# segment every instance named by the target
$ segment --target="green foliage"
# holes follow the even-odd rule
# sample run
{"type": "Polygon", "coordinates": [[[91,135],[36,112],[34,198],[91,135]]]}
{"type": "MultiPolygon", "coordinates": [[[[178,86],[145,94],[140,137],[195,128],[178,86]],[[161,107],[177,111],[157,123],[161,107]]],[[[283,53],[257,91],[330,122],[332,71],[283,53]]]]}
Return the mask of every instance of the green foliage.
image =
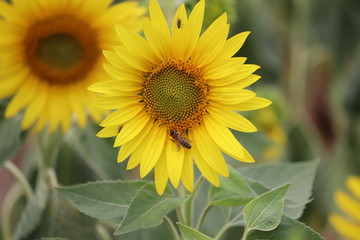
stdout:
{"type": "Polygon", "coordinates": [[[177,223],[184,239],[185,240],[211,240],[213,239],[205,235],[197,230],[183,224],[179,223],[177,223]]]}
{"type": "Polygon", "coordinates": [[[118,180],[116,181],[112,181],[92,182],[75,186],[58,188],[59,192],[78,209],[78,210],[87,215],[101,220],[110,224],[117,226],[125,215],[131,201],[139,189],[147,183],[144,181],[138,181],[130,182],[118,180]]]}
{"type": "Polygon", "coordinates": [[[155,226],[161,224],[163,216],[167,214],[183,203],[188,199],[186,198],[180,198],[174,197],[169,187],[168,186],[163,195],[159,196],[156,191],[154,184],[150,183],[143,186],[137,193],[131,202],[125,216],[122,221],[120,225],[116,230],[115,235],[118,235],[129,232],[144,228],[155,226]]]}
{"type": "Polygon", "coordinates": [[[48,197],[48,188],[44,182],[40,182],[33,198],[28,201],[25,208],[22,213],[14,233],[13,240],[18,240],[22,239],[27,236],[38,226],[41,221],[46,205],[48,197]]]}
{"type": "Polygon", "coordinates": [[[27,239],[31,240],[36,239],[40,239],[41,237],[45,237],[57,239],[83,239],[102,240],[102,238],[98,235],[95,220],[81,213],[68,202],[63,196],[59,194],[55,191],[51,191],[49,195],[50,195],[47,205],[41,220],[37,227],[27,239]]]}
{"type": "Polygon", "coordinates": [[[313,181],[319,161],[307,161],[307,162],[295,163],[266,164],[258,165],[239,169],[240,173],[251,180],[259,183],[269,189],[291,182],[292,184],[289,189],[285,201],[285,214],[290,217],[296,219],[300,217],[303,211],[305,204],[308,203],[311,195],[313,181]]]}
{"type": "Polygon", "coordinates": [[[245,206],[244,211],[244,217],[246,224],[246,226],[249,231],[254,230],[269,231],[275,229],[280,223],[283,211],[284,203],[285,196],[290,185],[290,183],[281,187],[272,190],[259,196],[251,201],[245,206]]]}
{"type": "Polygon", "coordinates": [[[309,227],[302,223],[296,220],[284,216],[279,226],[275,229],[269,232],[254,231],[248,236],[247,240],[269,239],[274,240],[324,240],[321,236],[309,227]]]}
{"type": "Polygon", "coordinates": [[[22,131],[21,126],[21,116],[17,116],[13,118],[9,119],[4,119],[3,115],[5,110],[5,106],[0,102],[0,158],[0,165],[4,161],[14,156],[15,154],[20,148],[25,140],[27,131],[22,131]]]}
{"type": "Polygon", "coordinates": [[[209,193],[212,205],[233,206],[240,206],[245,204],[255,197],[257,196],[253,189],[252,190],[247,181],[240,173],[230,166],[229,165],[230,178],[221,178],[220,188],[217,188],[211,185],[209,193]]]}

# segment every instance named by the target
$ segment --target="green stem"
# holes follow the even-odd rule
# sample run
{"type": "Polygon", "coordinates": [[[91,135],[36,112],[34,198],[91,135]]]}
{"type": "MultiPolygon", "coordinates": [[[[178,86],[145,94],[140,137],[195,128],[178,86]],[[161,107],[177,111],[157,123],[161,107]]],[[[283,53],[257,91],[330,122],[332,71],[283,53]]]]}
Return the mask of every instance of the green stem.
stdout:
{"type": "Polygon", "coordinates": [[[193,210],[194,200],[202,182],[204,179],[204,177],[202,176],[200,176],[197,181],[195,185],[194,190],[190,198],[186,203],[185,207],[185,211],[186,225],[191,226],[192,226],[192,222],[193,210]]]}
{"type": "Polygon", "coordinates": [[[213,206],[208,203],[205,208],[204,207],[199,217],[196,227],[197,230],[201,230],[200,229],[206,217],[208,212],[212,209],[213,206]]]}
{"type": "Polygon", "coordinates": [[[181,240],[181,239],[177,230],[175,226],[171,220],[170,218],[165,215],[163,218],[164,221],[173,237],[174,240],[181,240]]]}
{"type": "Polygon", "coordinates": [[[11,161],[7,160],[4,164],[4,167],[12,173],[18,181],[23,188],[28,199],[29,200],[33,198],[34,194],[34,193],[27,179],[26,178],[16,165],[14,165],[11,161]]]}
{"type": "Polygon", "coordinates": [[[184,217],[182,211],[182,209],[180,207],[182,206],[176,208],[176,214],[179,222],[184,223],[184,217]]]}
{"type": "Polygon", "coordinates": [[[52,133],[48,133],[45,129],[44,131],[38,134],[37,136],[39,148],[41,156],[40,169],[39,169],[42,173],[46,169],[50,167],[51,169],[56,164],[56,160],[60,149],[63,136],[61,132],[59,131],[52,133]]]}
{"type": "Polygon", "coordinates": [[[215,240],[219,240],[226,231],[230,226],[229,222],[228,224],[227,222],[218,232],[214,239],[215,240]]]}
{"type": "Polygon", "coordinates": [[[0,220],[1,224],[1,228],[3,236],[3,239],[12,239],[11,236],[11,227],[10,223],[12,222],[11,219],[13,209],[19,199],[23,194],[22,188],[19,183],[17,183],[11,187],[5,197],[1,208],[1,218],[0,220]]]}
{"type": "MultiPolygon", "coordinates": [[[[240,212],[232,219],[224,224],[224,226],[220,229],[218,233],[214,239],[215,240],[219,240],[222,236],[228,229],[229,228],[240,218],[243,212],[242,210],[241,212],[240,212]]],[[[228,217],[228,221],[231,216],[232,209],[230,208],[229,207],[228,217]]]]}
{"type": "Polygon", "coordinates": [[[246,240],[249,233],[247,226],[245,226],[243,235],[241,239],[242,240],[246,240]]]}
{"type": "Polygon", "coordinates": [[[103,225],[99,223],[97,223],[96,226],[96,231],[97,235],[101,238],[99,239],[107,240],[111,240],[112,238],[109,233],[103,225]]]}

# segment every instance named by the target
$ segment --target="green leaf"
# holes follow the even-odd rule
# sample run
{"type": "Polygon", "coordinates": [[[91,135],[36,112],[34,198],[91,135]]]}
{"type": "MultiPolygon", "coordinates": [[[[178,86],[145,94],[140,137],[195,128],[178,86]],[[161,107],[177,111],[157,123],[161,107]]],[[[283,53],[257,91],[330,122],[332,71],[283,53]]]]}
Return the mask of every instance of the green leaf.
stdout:
{"type": "Polygon", "coordinates": [[[271,231],[267,232],[255,231],[250,234],[247,238],[247,240],[272,239],[270,240],[305,240],[303,239],[310,240],[325,240],[321,236],[312,229],[304,224],[298,221],[285,216],[284,216],[279,226],[275,229],[271,231]]]}
{"type": "Polygon", "coordinates": [[[128,207],[132,199],[140,188],[147,183],[144,181],[136,181],[130,182],[118,180],[116,181],[112,181],[92,182],[75,186],[58,188],[61,194],[77,208],[78,210],[87,215],[101,220],[114,225],[118,225],[125,214],[128,207]]]}
{"type": "Polygon", "coordinates": [[[211,240],[213,239],[205,235],[197,230],[190,227],[182,224],[183,223],[177,223],[180,229],[182,235],[184,239],[185,240],[211,240]]]}
{"type": "Polygon", "coordinates": [[[252,190],[247,181],[240,173],[230,166],[228,166],[230,175],[229,178],[221,177],[220,184],[220,189],[213,186],[210,188],[209,193],[212,205],[233,206],[239,206],[243,205],[247,203],[258,195],[252,190]]]}
{"type": "Polygon", "coordinates": [[[75,208],[60,194],[56,191],[51,191],[49,195],[49,199],[47,205],[40,223],[37,227],[27,239],[40,239],[41,237],[45,238],[56,239],[62,238],[71,240],[72,239],[83,239],[100,240],[104,238],[99,237],[97,229],[97,224],[96,220],[81,213],[75,208]]]}
{"type": "Polygon", "coordinates": [[[22,145],[25,139],[26,135],[27,132],[23,132],[21,129],[21,116],[16,116],[16,117],[9,119],[2,120],[0,116],[0,154],[0,164],[4,161],[14,156],[15,154],[22,145]]]}
{"type": "Polygon", "coordinates": [[[292,218],[296,219],[300,217],[306,204],[308,203],[311,195],[313,181],[315,176],[316,170],[319,162],[317,160],[298,163],[263,164],[243,168],[239,169],[240,173],[245,177],[255,182],[257,182],[269,189],[291,182],[292,184],[290,187],[286,196],[284,214],[292,218]]]}
{"type": "Polygon", "coordinates": [[[245,206],[244,211],[244,217],[248,230],[256,230],[269,231],[274,229],[280,224],[283,211],[285,197],[290,184],[288,184],[281,187],[272,190],[259,196],[251,201],[245,206]]]}
{"type": "Polygon", "coordinates": [[[35,193],[34,197],[28,201],[24,210],[21,215],[21,216],[14,233],[13,240],[18,240],[23,238],[27,236],[37,227],[41,220],[43,215],[44,209],[45,209],[48,197],[48,189],[45,183],[40,182],[35,193]]]}
{"type": "Polygon", "coordinates": [[[167,187],[163,195],[159,196],[156,191],[153,183],[149,183],[142,187],[138,192],[132,201],[125,216],[117,230],[115,231],[115,235],[118,235],[133,231],[140,229],[145,228],[156,226],[162,223],[162,217],[167,214],[174,209],[187,200],[187,198],[180,198],[174,197],[169,187],[167,187]]]}

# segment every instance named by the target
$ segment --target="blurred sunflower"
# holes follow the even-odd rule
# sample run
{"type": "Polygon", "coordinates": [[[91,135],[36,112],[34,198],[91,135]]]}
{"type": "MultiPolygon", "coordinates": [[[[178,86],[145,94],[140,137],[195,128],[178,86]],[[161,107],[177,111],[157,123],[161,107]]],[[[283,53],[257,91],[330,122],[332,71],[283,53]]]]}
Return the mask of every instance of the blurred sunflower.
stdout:
{"type": "Polygon", "coordinates": [[[116,27],[118,36],[124,46],[115,47],[115,52],[105,51],[104,55],[110,64],[105,64],[105,70],[117,80],[96,83],[88,89],[103,94],[94,104],[105,109],[116,109],[100,125],[104,127],[98,134],[99,137],[107,137],[116,136],[114,146],[122,146],[118,155],[118,163],[130,156],[127,166],[128,170],[140,165],[140,176],[144,177],[154,168],[156,188],[159,194],[163,193],[169,178],[175,189],[181,181],[190,192],[193,188],[193,158],[201,173],[215,186],[219,186],[219,175],[228,176],[228,169],[222,151],[237,160],[248,162],[255,161],[236,139],[228,128],[246,132],[256,131],[255,126],[234,111],[247,111],[261,108],[271,104],[269,100],[257,97],[255,93],[244,88],[261,78],[252,74],[259,66],[244,63],[246,59],[241,57],[232,57],[242,46],[249,32],[241,33],[227,40],[229,26],[225,13],[211,24],[207,30],[200,36],[204,14],[204,1],[199,1],[188,18],[183,4],[179,7],[173,20],[171,33],[163,14],[156,0],[151,0],[149,5],[150,19],[143,18],[143,27],[145,38],[120,26],[116,27]]]}
{"type": "Polygon", "coordinates": [[[343,213],[345,213],[346,217],[342,215],[338,214],[331,214],[329,218],[330,222],[339,234],[343,236],[348,239],[355,240],[360,240],[360,177],[356,176],[349,176],[346,180],[346,186],[351,193],[351,195],[341,190],[337,190],[334,195],[336,205],[338,206],[343,213]]]}
{"type": "Polygon", "coordinates": [[[56,0],[16,0],[10,4],[0,0],[0,49],[1,53],[0,64],[0,98],[14,96],[6,109],[5,116],[9,118],[26,108],[21,126],[25,129],[30,127],[36,122],[36,129],[41,130],[48,122],[50,132],[60,126],[65,131],[71,124],[72,116],[75,112],[77,123],[81,126],[85,126],[88,113],[95,121],[100,121],[104,111],[88,105],[88,101],[96,96],[96,94],[87,92],[86,87],[97,81],[105,79],[107,75],[102,66],[103,58],[101,49],[111,49],[113,45],[118,43],[114,27],[115,23],[134,30],[140,30],[138,23],[139,17],[143,15],[146,9],[138,7],[136,2],[126,2],[111,6],[112,0],[74,0],[70,1],[56,0]]]}

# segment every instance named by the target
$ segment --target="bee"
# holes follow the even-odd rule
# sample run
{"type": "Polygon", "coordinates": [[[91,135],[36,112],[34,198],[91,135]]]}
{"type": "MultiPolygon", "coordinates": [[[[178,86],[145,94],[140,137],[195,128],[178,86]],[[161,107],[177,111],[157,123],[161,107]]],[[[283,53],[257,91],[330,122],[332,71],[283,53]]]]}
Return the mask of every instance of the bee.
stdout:
{"type": "Polygon", "coordinates": [[[182,25],[182,22],[180,18],[178,18],[177,21],[177,25],[178,29],[180,29],[182,25]]]}
{"type": "Polygon", "coordinates": [[[181,136],[182,135],[178,133],[174,130],[170,130],[170,136],[174,139],[171,141],[174,141],[177,145],[178,146],[178,150],[180,150],[181,145],[182,146],[188,149],[191,149],[191,145],[189,139],[186,138],[181,136]]]}

